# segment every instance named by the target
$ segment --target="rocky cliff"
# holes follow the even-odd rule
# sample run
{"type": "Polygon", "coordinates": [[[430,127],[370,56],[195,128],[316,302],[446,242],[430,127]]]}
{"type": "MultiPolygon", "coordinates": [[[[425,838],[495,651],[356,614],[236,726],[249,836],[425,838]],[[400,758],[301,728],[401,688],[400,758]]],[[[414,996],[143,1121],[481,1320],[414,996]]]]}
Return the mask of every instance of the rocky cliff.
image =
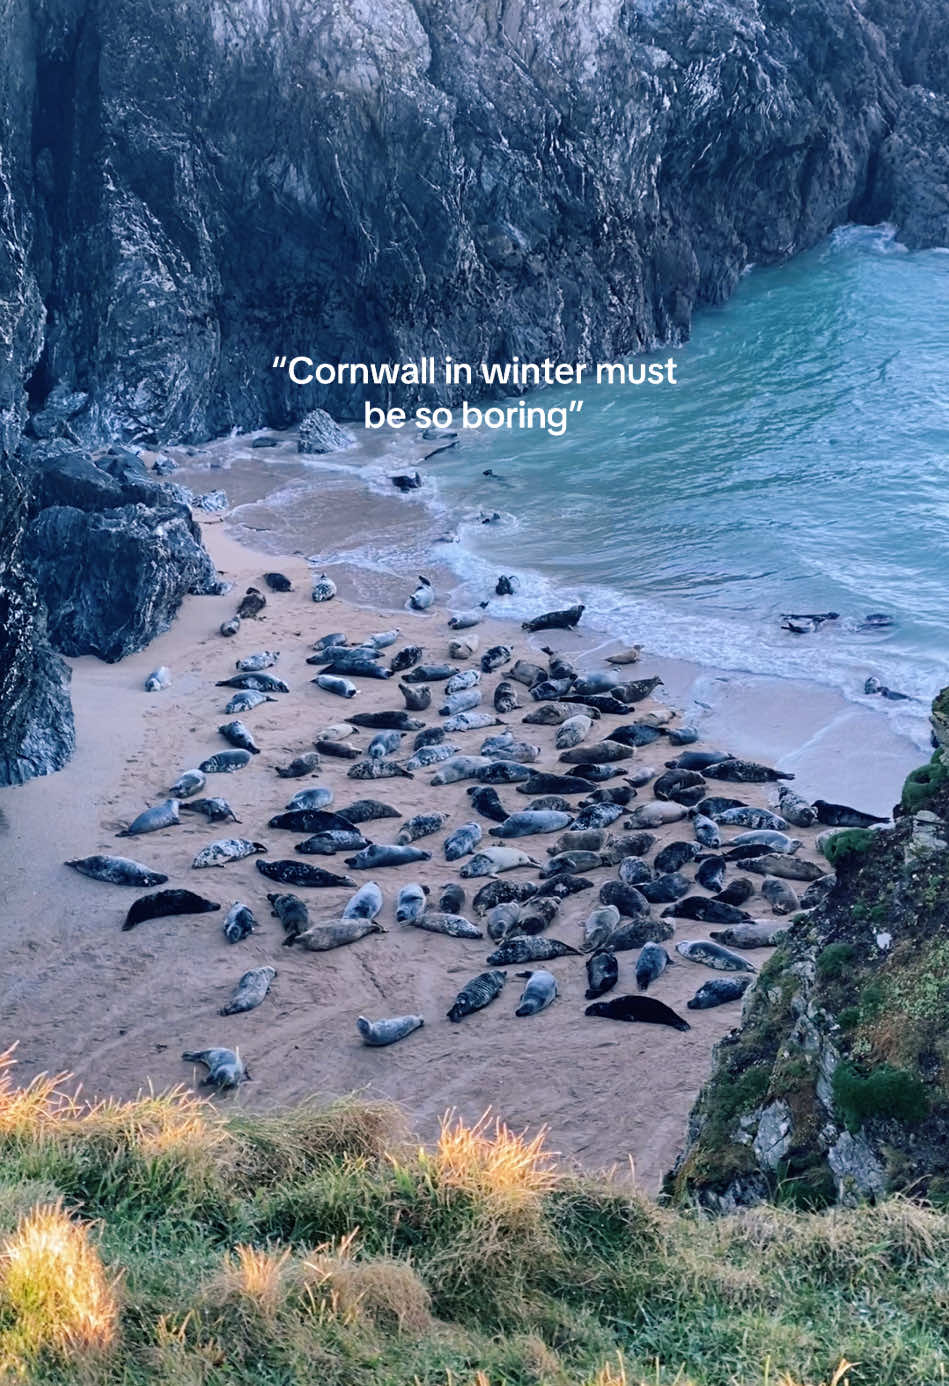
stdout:
{"type": "Polygon", "coordinates": [[[814,1208],[834,1201],[854,1202],[899,1190],[943,1201],[949,1193],[949,859],[949,723],[949,689],[934,704],[934,728],[942,743],[930,762],[907,778],[894,828],[841,830],[825,846],[838,882],[821,906],[796,917],[783,943],[767,963],[744,1008],[741,1024],[718,1047],[715,1070],[691,1114],[688,1145],[667,1183],[667,1191],[722,1211],[772,1198],[814,1208]]]}
{"type": "MultiPolygon", "coordinates": [[[[269,366],[275,352],[300,351],[327,360],[397,359],[447,351],[459,359],[522,357],[606,358],[686,335],[694,307],[723,300],[749,262],[775,262],[811,244],[842,220],[890,218],[911,244],[948,242],[946,13],[942,0],[566,0],[233,0],[0,0],[0,452],[12,455],[30,402],[29,435],[79,445],[202,439],[230,429],[289,424],[315,405],[352,416],[362,400],[347,389],[296,388],[269,366]]],[[[4,553],[0,592],[23,591],[14,548],[4,553]]],[[[14,650],[4,672],[23,702],[26,670],[14,650]]],[[[29,648],[23,615],[11,646],[29,648]]]]}

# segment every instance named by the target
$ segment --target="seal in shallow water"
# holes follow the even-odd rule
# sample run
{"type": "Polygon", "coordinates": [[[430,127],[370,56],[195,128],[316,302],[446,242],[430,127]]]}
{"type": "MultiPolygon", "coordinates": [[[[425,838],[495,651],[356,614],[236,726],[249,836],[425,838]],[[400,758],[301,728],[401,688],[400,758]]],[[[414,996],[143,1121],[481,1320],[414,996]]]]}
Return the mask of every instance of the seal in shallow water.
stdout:
{"type": "Polygon", "coordinates": [[[406,1015],[397,1017],[372,1021],[362,1016],[358,1017],[356,1022],[357,1028],[365,1044],[370,1046],[379,1047],[390,1045],[402,1039],[424,1025],[424,1018],[419,1015],[406,1015]]]}
{"type": "Polygon", "coordinates": [[[163,884],[168,880],[168,876],[127,858],[97,854],[85,858],[68,860],[65,864],[80,873],[92,879],[108,883],[138,888],[163,884]]]}

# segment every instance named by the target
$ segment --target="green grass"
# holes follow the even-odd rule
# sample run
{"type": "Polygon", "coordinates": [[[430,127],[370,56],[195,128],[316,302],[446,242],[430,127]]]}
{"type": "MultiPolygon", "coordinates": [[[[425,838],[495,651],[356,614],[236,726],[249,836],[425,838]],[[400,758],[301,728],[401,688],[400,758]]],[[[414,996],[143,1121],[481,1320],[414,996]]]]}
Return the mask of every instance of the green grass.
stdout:
{"type": "Polygon", "coordinates": [[[395,1108],[350,1101],[273,1116],[227,1118],[182,1092],[121,1104],[85,1107],[53,1080],[18,1090],[8,1067],[0,1072],[0,1378],[54,1386],[381,1386],[812,1386],[833,1381],[889,1386],[942,1381],[949,1358],[949,1214],[899,1199],[866,1208],[807,1213],[771,1206],[723,1217],[659,1206],[616,1179],[580,1177],[553,1164],[542,1142],[483,1123],[473,1129],[448,1120],[436,1147],[424,1151],[410,1140],[395,1108]]]}

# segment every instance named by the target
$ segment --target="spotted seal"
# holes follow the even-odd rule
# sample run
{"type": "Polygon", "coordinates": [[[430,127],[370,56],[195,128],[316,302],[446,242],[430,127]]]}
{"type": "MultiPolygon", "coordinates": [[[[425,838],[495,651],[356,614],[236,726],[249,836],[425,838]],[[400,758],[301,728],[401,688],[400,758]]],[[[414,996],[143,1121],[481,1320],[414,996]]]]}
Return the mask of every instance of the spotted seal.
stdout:
{"type": "Polygon", "coordinates": [[[447,820],[448,815],[444,813],[432,812],[416,815],[404,823],[396,836],[396,845],[408,845],[417,840],[433,834],[439,831],[447,820]]]}
{"type": "MultiPolygon", "coordinates": [[[[185,771],[181,774],[175,784],[170,787],[169,793],[172,798],[180,800],[191,797],[201,791],[206,786],[206,778],[200,770],[194,769],[185,771]]],[[[179,810],[181,806],[179,802],[179,810]]]]}
{"type": "Polygon", "coordinates": [[[336,874],[308,863],[287,859],[272,861],[259,859],[256,863],[257,870],[265,876],[282,884],[304,887],[323,887],[346,886],[354,887],[356,883],[351,877],[336,874]]]}
{"type": "Polygon", "coordinates": [[[245,749],[234,749],[216,753],[200,763],[198,768],[203,774],[233,773],[247,765],[252,758],[251,753],[245,749]]]}
{"type": "Polygon", "coordinates": [[[256,920],[251,909],[239,901],[234,901],[223,922],[222,929],[227,942],[233,944],[241,941],[252,933],[256,926],[256,920]]]}
{"type": "Polygon", "coordinates": [[[469,981],[458,993],[446,1016],[450,1021],[457,1024],[465,1017],[485,1008],[501,994],[508,976],[504,971],[494,970],[480,973],[469,981]]]}
{"type": "Polygon", "coordinates": [[[560,940],[543,936],[514,935],[503,940],[497,949],[488,956],[487,961],[490,966],[506,966],[524,962],[545,961],[558,957],[578,954],[578,950],[560,940]]]}
{"type": "Polygon", "coordinates": [[[165,883],[169,877],[128,858],[96,854],[85,858],[68,860],[65,864],[81,874],[97,881],[137,888],[159,885],[165,883]]]}
{"type": "Polygon", "coordinates": [[[274,698],[264,693],[248,689],[236,693],[228,702],[224,710],[229,715],[250,711],[264,703],[278,701],[274,698]]]}
{"type": "Polygon", "coordinates": [[[230,862],[241,860],[250,856],[267,853],[268,849],[266,845],[246,839],[229,838],[214,841],[200,850],[192,860],[192,869],[200,869],[214,867],[222,867],[230,862]]]}

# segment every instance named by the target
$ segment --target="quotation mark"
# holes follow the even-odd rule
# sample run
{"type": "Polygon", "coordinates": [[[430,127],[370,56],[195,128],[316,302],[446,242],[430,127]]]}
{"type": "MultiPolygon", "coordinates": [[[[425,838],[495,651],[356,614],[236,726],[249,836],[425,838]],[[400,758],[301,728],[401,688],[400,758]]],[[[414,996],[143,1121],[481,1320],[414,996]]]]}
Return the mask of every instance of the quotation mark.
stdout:
{"type": "Polygon", "coordinates": [[[282,369],[286,368],[288,358],[285,356],[275,356],[272,364],[272,368],[277,368],[282,369]]]}
{"type": "Polygon", "coordinates": [[[583,405],[583,400],[571,400],[569,406],[569,412],[575,412],[579,413],[582,409],[583,405]]]}

